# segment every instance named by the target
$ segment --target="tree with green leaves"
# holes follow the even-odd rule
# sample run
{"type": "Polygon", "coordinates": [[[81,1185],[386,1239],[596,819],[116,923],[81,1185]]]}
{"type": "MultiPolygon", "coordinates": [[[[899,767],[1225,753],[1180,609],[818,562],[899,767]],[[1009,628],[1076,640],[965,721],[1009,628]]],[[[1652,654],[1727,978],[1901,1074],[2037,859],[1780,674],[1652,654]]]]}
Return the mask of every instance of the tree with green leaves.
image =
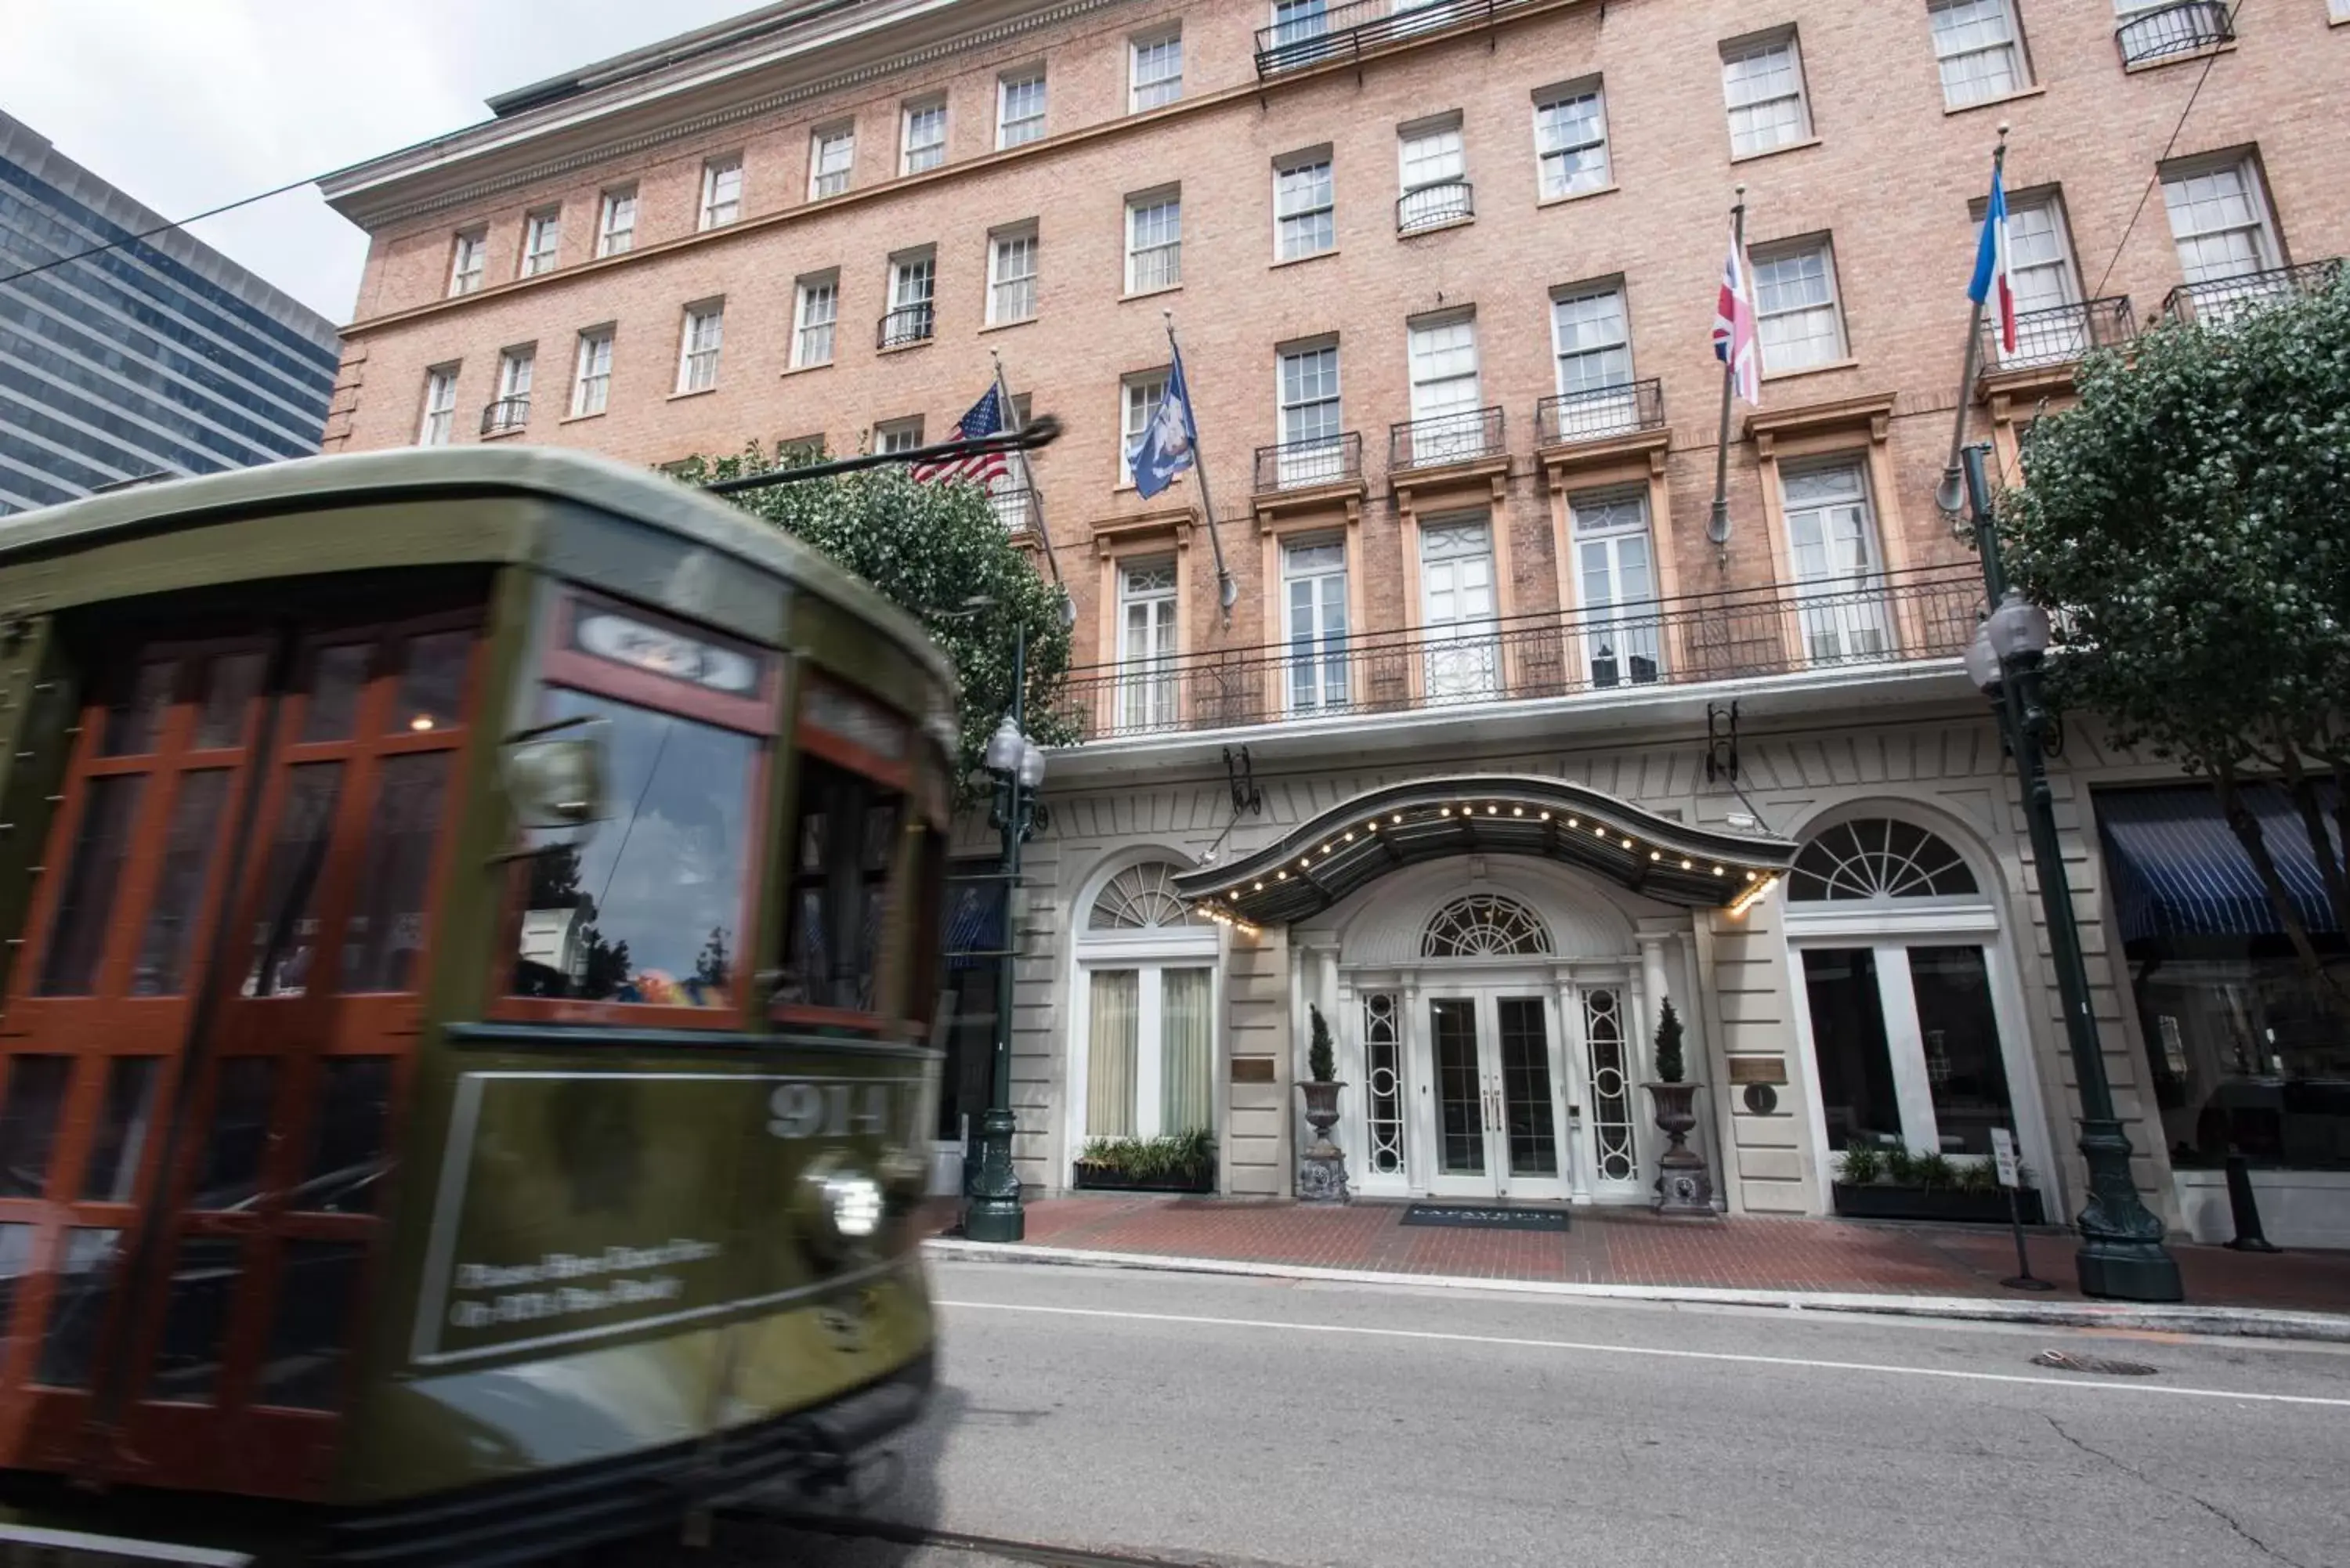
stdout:
{"type": "Polygon", "coordinates": [[[2109,724],[2116,740],[2210,778],[2228,823],[2256,867],[2278,921],[2313,977],[2326,972],[2246,794],[2251,782],[2273,777],[2288,794],[2341,930],[2350,933],[2350,884],[2343,852],[2350,834],[2350,276],[2338,273],[2326,286],[2231,312],[2212,325],[2165,325],[2082,364],[2075,407],[2036,423],[2025,452],[2025,484],[2000,498],[1999,517],[2008,564],[2021,591],[2051,612],[2059,630],[2049,672],[2052,699],[2109,724]]]}
{"type": "Polygon", "coordinates": [[[1686,1070],[1683,1047],[1684,1027],[1670,999],[1662,1000],[1654,1037],[1655,1064],[1658,1081],[1668,1084],[1678,1084],[1683,1081],[1686,1070]]]}
{"type": "MultiPolygon", "coordinates": [[[[752,489],[724,498],[806,543],[912,614],[949,657],[962,687],[960,777],[968,800],[981,797],[988,786],[978,770],[987,739],[1013,705],[1015,632],[1025,627],[1025,728],[1041,744],[1066,743],[1077,734],[1059,703],[1070,660],[1071,635],[1062,618],[1063,594],[1015,547],[983,489],[969,483],[917,483],[900,464],[877,470],[752,489]],[[966,606],[976,596],[993,600],[992,607],[972,614],[966,606]]],[[[781,467],[755,442],[736,457],[696,457],[666,468],[671,476],[694,486],[781,467]]]]}

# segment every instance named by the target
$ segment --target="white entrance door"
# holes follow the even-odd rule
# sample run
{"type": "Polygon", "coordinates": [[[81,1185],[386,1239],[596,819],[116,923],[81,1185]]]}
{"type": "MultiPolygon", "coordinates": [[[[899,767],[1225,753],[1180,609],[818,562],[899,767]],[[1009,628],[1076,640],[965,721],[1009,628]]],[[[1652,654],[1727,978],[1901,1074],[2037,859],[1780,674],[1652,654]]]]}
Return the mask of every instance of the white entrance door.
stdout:
{"type": "Polygon", "coordinates": [[[1567,1196],[1567,1157],[1557,1112],[1557,1033],[1550,1002],[1540,989],[1496,986],[1428,997],[1426,1020],[1435,1088],[1435,1153],[1430,1192],[1448,1196],[1558,1199],[1567,1196]]]}
{"type": "Polygon", "coordinates": [[[1632,1053],[1627,986],[1605,982],[1576,986],[1571,992],[1575,1073],[1573,1080],[1582,1117],[1580,1129],[1587,1141],[1588,1178],[1593,1197],[1606,1202],[1638,1197],[1642,1190],[1636,1117],[1635,1060],[1632,1053]]]}
{"type": "Polygon", "coordinates": [[[1429,524],[1421,531],[1423,586],[1422,620],[1426,637],[1425,689],[1430,701],[1475,701],[1499,694],[1500,651],[1495,621],[1494,565],[1490,525],[1482,516],[1429,524]]]}

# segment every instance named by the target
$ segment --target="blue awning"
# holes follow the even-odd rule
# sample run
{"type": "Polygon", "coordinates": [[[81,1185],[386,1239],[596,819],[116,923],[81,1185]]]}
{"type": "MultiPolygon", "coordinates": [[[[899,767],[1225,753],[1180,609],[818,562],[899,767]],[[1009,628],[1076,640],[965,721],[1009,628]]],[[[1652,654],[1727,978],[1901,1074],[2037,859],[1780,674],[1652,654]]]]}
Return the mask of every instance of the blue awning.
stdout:
{"type": "Polygon", "coordinates": [[[1004,903],[1003,882],[991,877],[983,880],[951,880],[948,885],[944,914],[944,950],[951,969],[961,970],[989,967],[996,963],[1005,944],[1003,914],[1004,903]]]}
{"type": "MultiPolygon", "coordinates": [[[[2282,929],[2249,854],[2229,826],[2211,786],[2198,784],[2095,792],[2095,803],[2123,940],[2161,937],[2282,935],[2282,929]]],[[[2262,838],[2301,919],[2313,933],[2339,931],[2301,817],[2285,788],[2262,783],[2243,788],[2241,794],[2262,826],[2262,838]]],[[[2331,788],[2321,794],[2333,834],[2331,788]]]]}

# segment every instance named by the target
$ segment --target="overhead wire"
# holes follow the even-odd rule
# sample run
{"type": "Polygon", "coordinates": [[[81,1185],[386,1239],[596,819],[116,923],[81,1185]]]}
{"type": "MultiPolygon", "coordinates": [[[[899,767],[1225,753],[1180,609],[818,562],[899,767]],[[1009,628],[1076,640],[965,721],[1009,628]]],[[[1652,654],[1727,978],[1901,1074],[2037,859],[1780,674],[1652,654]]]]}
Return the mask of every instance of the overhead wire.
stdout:
{"type": "MultiPolygon", "coordinates": [[[[2200,73],[2157,161],[2156,166],[2095,286],[2088,292],[2091,298],[2102,297],[2104,290],[2150,197],[2161,180],[2161,165],[2170,158],[2201,91],[2220,57],[2216,49],[2207,55],[2200,73]]],[[[2236,18],[2242,7],[2243,0],[2236,0],[2228,11],[2222,32],[2232,38],[2236,18]]]]}
{"type": "Polygon", "coordinates": [[[324,173],[298,180],[259,193],[220,205],[182,220],[172,221],[0,275],[0,286],[140,242],[317,183],[325,177],[324,173]]]}

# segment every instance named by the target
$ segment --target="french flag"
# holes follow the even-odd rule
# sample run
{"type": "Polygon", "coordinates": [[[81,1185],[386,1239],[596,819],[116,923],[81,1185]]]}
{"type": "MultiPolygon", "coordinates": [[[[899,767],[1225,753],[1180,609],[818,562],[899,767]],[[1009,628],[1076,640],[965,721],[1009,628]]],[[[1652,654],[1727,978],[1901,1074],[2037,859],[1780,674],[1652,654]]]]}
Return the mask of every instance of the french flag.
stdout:
{"type": "Polygon", "coordinates": [[[1976,304],[1988,306],[1995,310],[2002,350],[2011,355],[2017,349],[2017,316],[2011,274],[2011,248],[2008,229],[2008,211],[2003,187],[2003,171],[1996,166],[1968,296],[1976,304]]]}

